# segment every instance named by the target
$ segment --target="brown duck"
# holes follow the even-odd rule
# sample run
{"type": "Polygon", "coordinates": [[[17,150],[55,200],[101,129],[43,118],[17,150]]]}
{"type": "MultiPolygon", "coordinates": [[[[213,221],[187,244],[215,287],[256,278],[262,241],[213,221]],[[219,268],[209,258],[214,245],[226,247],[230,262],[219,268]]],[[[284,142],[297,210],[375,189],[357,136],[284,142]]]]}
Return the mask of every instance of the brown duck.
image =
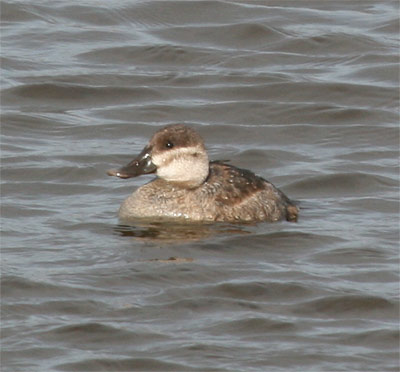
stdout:
{"type": "Polygon", "coordinates": [[[184,125],[178,124],[165,126],[156,132],[138,157],[122,168],[108,171],[108,175],[123,178],[128,178],[150,173],[156,173],[157,178],[134,191],[122,204],[119,210],[119,218],[124,219],[138,218],[155,219],[171,218],[205,222],[214,221],[240,222],[261,221],[276,221],[284,219],[291,221],[297,221],[298,209],[286,195],[269,182],[248,170],[240,169],[219,161],[209,161],[203,140],[196,131],[184,125]]]}

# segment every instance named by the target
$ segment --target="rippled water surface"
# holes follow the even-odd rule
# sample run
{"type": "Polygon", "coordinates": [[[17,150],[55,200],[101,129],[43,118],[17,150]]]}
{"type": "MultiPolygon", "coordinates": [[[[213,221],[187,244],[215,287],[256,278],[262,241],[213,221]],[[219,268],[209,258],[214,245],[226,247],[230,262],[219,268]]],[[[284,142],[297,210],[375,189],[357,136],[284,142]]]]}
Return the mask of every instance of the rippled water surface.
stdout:
{"type": "Polygon", "coordinates": [[[1,133],[2,137],[1,365],[3,371],[399,371],[399,365],[399,126],[398,1],[83,1],[5,1],[1,3],[2,105],[1,133]],[[107,177],[106,170],[130,161],[157,128],[170,123],[184,123],[197,129],[205,139],[211,159],[230,159],[233,165],[250,169],[275,184],[301,205],[300,222],[250,225],[183,225],[155,223],[119,226],[116,213],[120,203],[136,188],[152,178],[148,176],[127,180],[107,177]]]}

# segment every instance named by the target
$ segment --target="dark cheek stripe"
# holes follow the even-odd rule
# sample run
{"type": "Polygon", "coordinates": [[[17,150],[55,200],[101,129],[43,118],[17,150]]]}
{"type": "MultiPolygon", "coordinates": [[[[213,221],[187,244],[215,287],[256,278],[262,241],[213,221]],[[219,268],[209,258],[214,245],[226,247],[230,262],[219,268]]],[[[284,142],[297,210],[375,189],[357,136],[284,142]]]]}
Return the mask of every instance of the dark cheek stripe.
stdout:
{"type": "Polygon", "coordinates": [[[162,159],[165,159],[162,164],[165,166],[169,165],[172,161],[177,160],[188,155],[196,158],[200,156],[199,152],[195,150],[193,153],[183,152],[183,153],[178,150],[185,147],[181,146],[175,146],[173,149],[165,151],[166,156],[162,159]]]}

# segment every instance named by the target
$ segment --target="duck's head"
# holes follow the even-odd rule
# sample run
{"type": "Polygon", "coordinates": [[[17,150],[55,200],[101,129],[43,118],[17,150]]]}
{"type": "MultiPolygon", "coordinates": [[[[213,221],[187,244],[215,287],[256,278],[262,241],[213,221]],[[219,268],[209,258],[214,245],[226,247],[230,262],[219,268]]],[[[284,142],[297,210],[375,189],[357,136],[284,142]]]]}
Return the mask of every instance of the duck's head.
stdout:
{"type": "Polygon", "coordinates": [[[148,144],[143,150],[135,159],[125,166],[119,169],[107,171],[108,175],[123,178],[129,178],[138,176],[143,174],[156,173],[159,178],[186,188],[193,188],[202,184],[208,176],[209,170],[209,162],[203,140],[199,134],[194,130],[181,124],[174,124],[162,128],[155,133],[148,144]]]}

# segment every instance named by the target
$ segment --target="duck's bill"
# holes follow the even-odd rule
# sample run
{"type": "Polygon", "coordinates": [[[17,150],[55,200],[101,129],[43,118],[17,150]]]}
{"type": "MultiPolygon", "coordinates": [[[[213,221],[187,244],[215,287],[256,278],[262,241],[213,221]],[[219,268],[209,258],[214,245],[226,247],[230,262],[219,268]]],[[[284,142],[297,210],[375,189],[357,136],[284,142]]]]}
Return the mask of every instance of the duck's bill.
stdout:
{"type": "Polygon", "coordinates": [[[121,168],[117,169],[112,169],[106,172],[110,176],[114,176],[125,179],[127,178],[136,177],[140,175],[145,174],[153,173],[157,170],[156,166],[152,163],[150,153],[151,149],[147,147],[139,154],[138,157],[125,166],[121,168]]]}

